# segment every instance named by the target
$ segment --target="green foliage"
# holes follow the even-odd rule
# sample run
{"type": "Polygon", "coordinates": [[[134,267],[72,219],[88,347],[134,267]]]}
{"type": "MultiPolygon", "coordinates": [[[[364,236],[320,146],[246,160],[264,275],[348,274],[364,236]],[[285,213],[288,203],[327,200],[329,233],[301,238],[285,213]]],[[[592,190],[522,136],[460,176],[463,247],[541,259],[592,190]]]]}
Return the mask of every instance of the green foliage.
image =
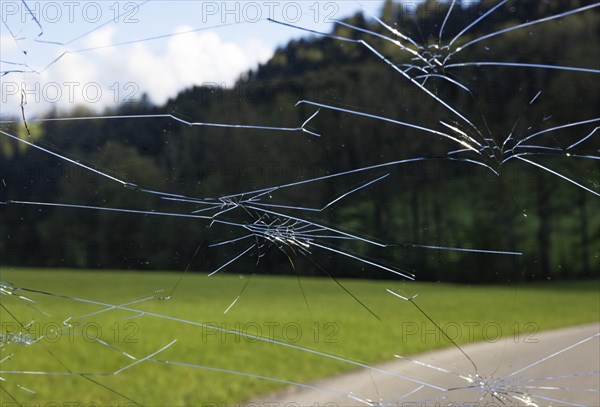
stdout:
{"type": "MultiPolygon", "coordinates": [[[[381,169],[391,173],[389,179],[325,212],[318,219],[395,244],[416,244],[523,251],[524,256],[514,257],[439,252],[402,246],[385,254],[363,247],[343,247],[413,270],[420,280],[468,281],[479,282],[598,276],[600,265],[600,214],[597,197],[581,195],[576,186],[518,162],[508,163],[499,179],[468,165],[441,161],[381,169]]],[[[402,127],[325,110],[309,126],[323,135],[319,140],[297,134],[183,126],[167,119],[52,122],[37,127],[30,125],[34,139],[42,145],[149,189],[201,197],[219,196],[411,157],[440,157],[455,146],[436,137],[402,127]]],[[[293,106],[298,100],[307,99],[428,126],[435,125],[443,108],[359,44],[341,43],[330,38],[312,37],[293,41],[278,50],[270,61],[242,77],[233,89],[198,87],[185,90],[164,106],[152,106],[146,98],[138,105],[125,105],[110,114],[145,114],[168,113],[192,121],[296,127],[315,111],[305,105],[293,106]]],[[[198,246],[228,236],[206,228],[205,222],[74,210],[3,207],[1,248],[5,264],[107,268],[184,269],[198,246]]],[[[479,127],[488,129],[499,144],[513,130],[520,133],[598,116],[600,83],[594,78],[573,81],[573,73],[544,69],[474,68],[451,72],[459,81],[479,77],[477,99],[450,86],[438,86],[439,96],[468,112],[479,127]],[[527,104],[539,89],[544,93],[534,107],[527,104]]],[[[112,184],[31,149],[22,149],[4,138],[0,140],[3,179],[8,183],[2,194],[10,199],[57,202],[167,211],[187,211],[191,207],[162,201],[112,184]]],[[[465,52],[461,58],[467,61],[496,60],[598,67],[600,13],[594,10],[489,39],[465,52]]],[[[430,44],[438,37],[440,17],[445,15],[448,5],[428,0],[412,16],[401,6],[388,1],[383,11],[384,21],[396,21],[403,32],[430,44]]],[[[575,2],[545,2],[529,1],[510,11],[500,10],[484,24],[476,26],[462,41],[466,42],[482,34],[517,24],[532,16],[545,16],[575,7],[575,2]]],[[[320,205],[372,176],[368,173],[351,178],[278,193],[285,202],[320,205]]],[[[597,163],[545,160],[545,164],[597,188],[600,174],[597,163]]],[[[339,276],[384,278],[392,276],[360,268],[351,262],[314,253],[314,260],[339,276]]],[[[257,268],[251,262],[240,264],[235,271],[320,274],[309,265],[291,270],[287,259],[274,253],[257,268]]],[[[453,14],[445,29],[449,39],[485,10],[486,4],[468,2],[469,6],[453,14]]],[[[394,44],[375,37],[369,41],[397,65],[410,61],[394,44]]],[[[384,33],[383,28],[359,14],[347,19],[350,24],[384,33]]],[[[575,131],[557,134],[557,143],[564,145],[583,136],[575,131]]],[[[358,33],[338,25],[334,34],[355,37],[358,33]]],[[[203,250],[201,254],[218,265],[218,257],[203,250]]]]}

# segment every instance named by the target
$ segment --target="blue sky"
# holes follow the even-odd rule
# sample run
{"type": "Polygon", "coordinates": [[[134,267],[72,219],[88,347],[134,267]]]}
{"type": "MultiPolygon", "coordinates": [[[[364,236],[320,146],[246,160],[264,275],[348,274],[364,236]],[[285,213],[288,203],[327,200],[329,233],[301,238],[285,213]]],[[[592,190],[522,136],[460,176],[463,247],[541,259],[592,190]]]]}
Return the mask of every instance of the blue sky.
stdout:
{"type": "Polygon", "coordinates": [[[194,85],[215,83],[229,87],[241,73],[269,59],[277,46],[285,45],[290,39],[306,36],[304,32],[268,22],[268,17],[323,31],[330,31],[333,20],[347,16],[363,8],[378,15],[384,1],[380,0],[346,1],[200,1],[196,0],[135,2],[129,1],[5,1],[0,3],[2,10],[1,42],[3,71],[14,69],[34,72],[11,73],[2,77],[2,114],[20,113],[21,94],[24,89],[27,97],[27,112],[32,115],[41,114],[53,106],[65,111],[81,104],[96,110],[137,98],[145,91],[154,103],[163,103],[182,89],[194,85]],[[120,43],[156,37],[165,37],[115,46],[120,43]]]}

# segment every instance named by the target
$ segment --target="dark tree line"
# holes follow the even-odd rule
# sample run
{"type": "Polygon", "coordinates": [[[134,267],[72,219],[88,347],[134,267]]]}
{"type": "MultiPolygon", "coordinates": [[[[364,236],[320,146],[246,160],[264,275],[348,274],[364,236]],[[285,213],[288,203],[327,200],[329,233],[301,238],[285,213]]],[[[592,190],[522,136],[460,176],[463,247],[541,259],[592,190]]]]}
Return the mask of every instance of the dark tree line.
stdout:
{"type": "MultiPolygon", "coordinates": [[[[598,276],[600,249],[600,210],[598,198],[543,170],[515,161],[504,166],[500,178],[480,167],[442,159],[387,168],[279,192],[278,197],[284,202],[318,206],[369,179],[388,172],[389,178],[310,218],[395,244],[383,252],[351,243],[340,246],[363,256],[381,259],[414,272],[421,280],[472,281],[497,281],[598,276]],[[522,251],[524,256],[504,256],[423,249],[411,245],[444,246],[522,251]]],[[[303,134],[186,126],[165,118],[55,122],[28,125],[37,143],[145,188],[199,197],[217,196],[296,181],[361,167],[415,157],[443,157],[456,146],[446,140],[392,124],[324,109],[308,126],[323,136],[317,139],[303,134]]],[[[439,120],[449,117],[442,107],[359,44],[345,43],[330,38],[306,37],[277,50],[272,60],[243,76],[233,89],[198,87],[186,89],[163,106],[155,106],[146,99],[104,113],[117,115],[169,113],[190,121],[296,127],[317,110],[309,105],[294,106],[298,100],[304,99],[439,128],[439,120]]],[[[69,209],[3,206],[0,218],[2,265],[182,270],[200,246],[193,270],[206,271],[225,261],[240,248],[208,249],[208,242],[235,237],[235,232],[203,221],[69,209]]],[[[447,73],[477,90],[476,97],[441,82],[435,86],[438,95],[462,111],[499,143],[512,131],[519,134],[598,116],[600,85],[595,76],[547,69],[474,68],[447,73]],[[541,89],[541,100],[530,106],[529,101],[541,89]]],[[[2,162],[2,200],[56,202],[162,211],[191,211],[189,205],[161,200],[123,187],[44,154],[0,138],[2,162]]],[[[493,38],[461,55],[464,61],[507,61],[582,66],[599,69],[600,12],[592,11],[493,38]]],[[[396,21],[402,31],[428,45],[435,42],[448,4],[427,1],[411,12],[388,1],[381,12],[384,21],[396,21]]],[[[516,24],[559,13],[591,2],[527,1],[502,10],[467,34],[466,40],[516,24]]],[[[286,257],[273,250],[256,265],[256,256],[238,262],[229,272],[297,273],[320,275],[319,267],[299,256],[293,269],[286,257]]],[[[598,188],[599,172],[598,161],[548,158],[540,162],[589,186],[598,188]]],[[[346,259],[315,252],[311,259],[337,276],[384,278],[389,276],[346,259]]],[[[445,30],[449,39],[490,7],[485,1],[464,6],[448,20],[445,30]]],[[[392,43],[371,36],[368,41],[398,66],[411,60],[392,43]]],[[[346,20],[349,24],[389,35],[381,26],[359,14],[346,20]]],[[[549,140],[562,146],[581,138],[580,128],[555,134],[549,140]]],[[[338,25],[332,34],[353,38],[365,38],[357,31],[338,25]]],[[[2,124],[3,131],[25,135],[23,126],[2,124]]],[[[72,117],[91,114],[80,108],[69,113],[72,117]]]]}

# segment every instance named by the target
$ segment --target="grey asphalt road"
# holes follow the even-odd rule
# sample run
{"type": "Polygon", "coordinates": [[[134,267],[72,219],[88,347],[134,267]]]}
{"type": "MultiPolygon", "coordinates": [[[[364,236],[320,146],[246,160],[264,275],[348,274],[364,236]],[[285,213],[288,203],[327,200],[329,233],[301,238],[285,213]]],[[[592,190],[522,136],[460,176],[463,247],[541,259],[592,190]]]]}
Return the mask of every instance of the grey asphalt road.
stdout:
{"type": "Polygon", "coordinates": [[[411,407],[438,406],[468,403],[472,406],[600,406],[600,323],[538,333],[531,337],[510,338],[492,342],[483,342],[462,346],[463,351],[475,362],[477,372],[473,364],[455,347],[414,356],[409,360],[398,359],[376,366],[391,372],[396,376],[367,369],[362,369],[309,384],[328,390],[290,388],[254,401],[255,405],[274,406],[306,406],[319,407],[364,406],[366,400],[384,405],[411,407]],[[476,376],[485,377],[490,389],[513,389],[508,393],[497,397],[489,396],[480,401],[482,393],[476,376]],[[443,391],[438,388],[455,390],[443,391]],[[453,372],[445,372],[437,368],[453,372]]]}

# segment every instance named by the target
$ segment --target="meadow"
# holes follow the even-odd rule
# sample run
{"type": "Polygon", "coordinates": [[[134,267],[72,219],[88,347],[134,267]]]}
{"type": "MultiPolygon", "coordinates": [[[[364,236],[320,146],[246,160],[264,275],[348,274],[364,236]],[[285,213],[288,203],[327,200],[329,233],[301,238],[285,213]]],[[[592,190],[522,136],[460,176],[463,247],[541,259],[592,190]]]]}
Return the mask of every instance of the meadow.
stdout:
{"type": "MultiPolygon", "coordinates": [[[[249,276],[186,274],[170,300],[158,299],[169,293],[180,275],[176,273],[39,269],[18,269],[2,267],[0,279],[15,286],[114,304],[125,304],[150,296],[155,298],[127,306],[146,312],[175,317],[208,325],[200,326],[117,309],[86,316],[103,308],[65,298],[21,292],[35,304],[12,296],[2,296],[2,333],[12,332],[29,323],[28,332],[40,340],[33,345],[11,344],[2,348],[2,357],[15,354],[2,363],[3,388],[24,405],[55,403],[96,403],[102,405],[124,405],[133,400],[145,405],[228,405],[282,389],[285,384],[208,369],[217,368],[304,383],[353,369],[348,364],[258,340],[220,331],[213,326],[267,339],[273,339],[370,364],[391,360],[394,354],[408,355],[451,345],[416,308],[386,292],[388,288],[408,297],[419,293],[416,303],[458,343],[478,341],[531,341],[539,331],[598,321],[600,316],[600,280],[503,285],[464,285],[394,281],[340,280],[341,284],[364,304],[368,310],[330,279],[255,276],[248,282],[249,276]],[[101,375],[117,371],[132,362],[123,351],[141,359],[177,339],[176,343],[155,357],[159,360],[180,361],[194,366],[187,366],[145,361],[114,375],[101,375]],[[52,375],[16,374],[23,372],[58,372],[52,375]],[[225,313],[244,286],[244,290],[238,301],[225,313]],[[62,324],[68,317],[71,329],[62,324]]],[[[11,401],[5,393],[2,399],[11,401]]]]}

